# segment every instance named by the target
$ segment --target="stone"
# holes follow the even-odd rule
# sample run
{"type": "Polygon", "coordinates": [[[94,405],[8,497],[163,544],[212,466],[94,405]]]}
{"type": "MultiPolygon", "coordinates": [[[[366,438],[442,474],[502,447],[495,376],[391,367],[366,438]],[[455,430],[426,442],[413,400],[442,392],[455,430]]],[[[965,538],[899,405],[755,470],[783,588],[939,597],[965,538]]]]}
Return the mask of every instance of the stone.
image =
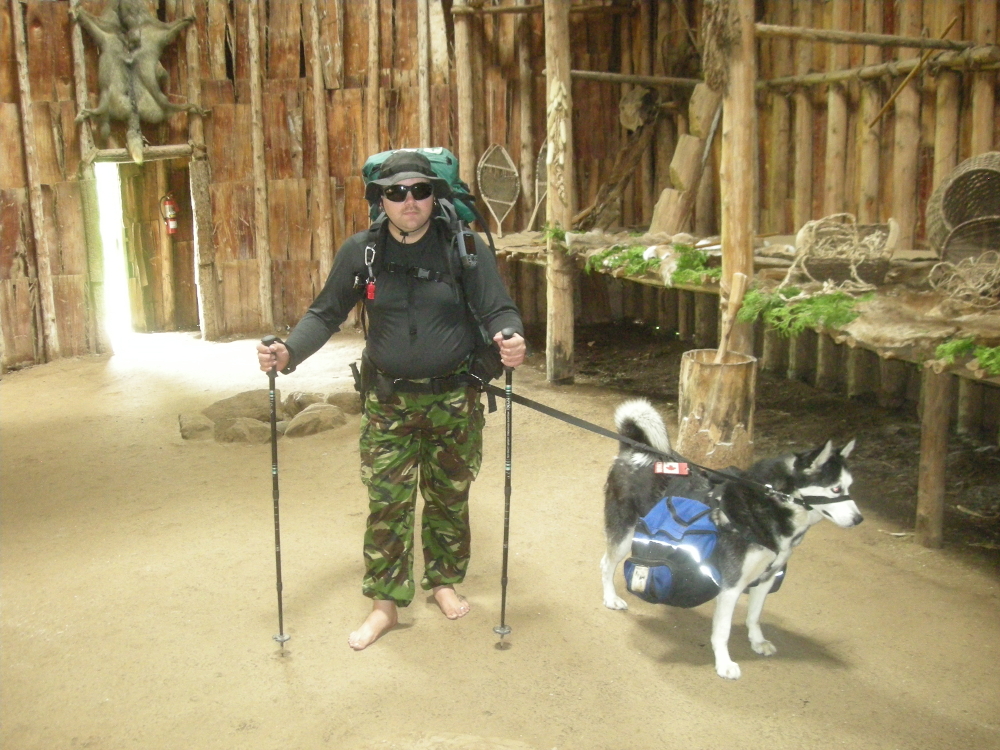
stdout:
{"type": "Polygon", "coordinates": [[[184,440],[206,440],[213,438],[214,426],[214,422],[210,419],[202,414],[198,413],[181,413],[178,418],[181,436],[184,440]]]}
{"type": "Polygon", "coordinates": [[[285,417],[289,419],[293,418],[311,405],[325,402],[326,398],[325,394],[319,393],[295,392],[291,392],[286,398],[283,404],[284,412],[285,417]]]}
{"type": "MultiPolygon", "coordinates": [[[[268,389],[242,392],[236,395],[216,402],[201,412],[215,423],[225,419],[248,418],[270,423],[270,405],[268,389]]],[[[282,410],[280,396],[280,391],[276,389],[275,394],[276,406],[278,419],[282,417],[282,410]]]]}
{"type": "Polygon", "coordinates": [[[361,400],[359,394],[354,390],[349,392],[336,392],[329,395],[326,400],[326,403],[339,407],[345,414],[357,415],[361,413],[361,400]]]}
{"type": "Polygon", "coordinates": [[[224,443],[242,443],[257,444],[268,443],[270,439],[270,424],[247,417],[238,417],[233,419],[222,419],[215,423],[214,437],[217,442],[224,443]]]}
{"type": "Polygon", "coordinates": [[[284,433],[286,437],[298,437],[311,435],[337,427],[346,423],[346,416],[341,409],[331,404],[319,403],[308,407],[290,421],[284,433]]]}

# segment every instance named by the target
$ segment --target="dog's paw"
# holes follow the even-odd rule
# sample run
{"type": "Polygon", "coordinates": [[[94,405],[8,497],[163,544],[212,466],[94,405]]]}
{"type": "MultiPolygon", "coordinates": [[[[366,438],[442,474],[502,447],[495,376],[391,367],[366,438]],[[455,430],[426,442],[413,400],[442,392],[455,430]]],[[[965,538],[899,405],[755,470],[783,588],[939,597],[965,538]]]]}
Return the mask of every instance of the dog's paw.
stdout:
{"type": "Polygon", "coordinates": [[[716,667],[717,674],[722,678],[734,680],[739,679],[741,675],[740,667],[737,663],[730,661],[726,663],[717,664],[716,667]]]}
{"type": "Polygon", "coordinates": [[[627,610],[628,606],[627,602],[618,596],[604,599],[604,605],[608,608],[614,610],[627,610]]]}
{"type": "Polygon", "coordinates": [[[756,653],[763,656],[773,656],[777,651],[776,647],[769,641],[762,639],[761,641],[751,642],[752,650],[756,653]]]}

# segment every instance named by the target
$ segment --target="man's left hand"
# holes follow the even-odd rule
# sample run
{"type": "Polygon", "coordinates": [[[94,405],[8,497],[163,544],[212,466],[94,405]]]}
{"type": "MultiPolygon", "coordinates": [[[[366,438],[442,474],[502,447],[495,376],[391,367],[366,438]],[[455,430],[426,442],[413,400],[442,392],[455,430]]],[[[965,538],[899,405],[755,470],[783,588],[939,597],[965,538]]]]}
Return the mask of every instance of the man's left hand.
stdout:
{"type": "Polygon", "coordinates": [[[521,335],[516,333],[508,339],[503,338],[502,332],[498,332],[493,338],[499,347],[503,365],[507,367],[515,368],[523,363],[526,352],[526,347],[524,339],[521,335]]]}

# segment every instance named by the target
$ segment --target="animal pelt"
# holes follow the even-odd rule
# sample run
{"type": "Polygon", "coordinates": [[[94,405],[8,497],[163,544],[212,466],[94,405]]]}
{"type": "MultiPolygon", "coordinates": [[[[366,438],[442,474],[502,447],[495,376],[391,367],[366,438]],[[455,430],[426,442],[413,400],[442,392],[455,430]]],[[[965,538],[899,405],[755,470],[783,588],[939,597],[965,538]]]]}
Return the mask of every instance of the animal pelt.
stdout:
{"type": "Polygon", "coordinates": [[[174,112],[187,111],[203,115],[208,113],[196,105],[172,103],[164,91],[168,81],[167,71],[159,61],[163,51],[186,28],[195,21],[194,15],[171,22],[160,21],[149,9],[145,0],[109,0],[102,13],[96,16],[74,6],[71,11],[74,18],[88,33],[99,49],[98,79],[100,90],[98,107],[80,110],[77,121],[92,117],[98,121],[100,132],[106,143],[110,135],[110,119],[128,123],[126,139],[130,153],[137,163],[141,163],[143,139],[139,123],[159,124],[174,112]]]}

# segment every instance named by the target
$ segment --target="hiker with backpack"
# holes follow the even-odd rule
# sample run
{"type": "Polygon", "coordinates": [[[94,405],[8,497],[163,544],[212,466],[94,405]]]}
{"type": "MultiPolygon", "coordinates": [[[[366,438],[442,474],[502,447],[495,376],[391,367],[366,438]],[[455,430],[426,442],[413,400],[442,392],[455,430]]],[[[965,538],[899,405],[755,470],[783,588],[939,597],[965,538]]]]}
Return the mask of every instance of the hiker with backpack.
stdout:
{"type": "Polygon", "coordinates": [[[363,403],[360,445],[362,482],[368,487],[370,512],[364,539],[365,573],[361,591],[373,601],[372,611],[348,640],[351,649],[362,650],[398,623],[398,607],[406,607],[416,594],[412,571],[415,506],[418,486],[424,498],[421,535],[425,568],[420,587],[429,591],[446,617],[456,620],[469,612],[469,603],[453,588],[464,580],[470,554],[468,491],[481,465],[484,416],[480,398],[481,384],[524,361],[523,321],[501,281],[492,250],[457,217],[450,182],[438,175],[424,150],[410,149],[392,152],[374,168],[366,171],[366,197],[378,215],[372,227],[344,241],[324,288],[285,341],[257,346],[260,369],[290,373],[337,332],[360,298],[367,318],[365,349],[355,378],[363,403]]]}

